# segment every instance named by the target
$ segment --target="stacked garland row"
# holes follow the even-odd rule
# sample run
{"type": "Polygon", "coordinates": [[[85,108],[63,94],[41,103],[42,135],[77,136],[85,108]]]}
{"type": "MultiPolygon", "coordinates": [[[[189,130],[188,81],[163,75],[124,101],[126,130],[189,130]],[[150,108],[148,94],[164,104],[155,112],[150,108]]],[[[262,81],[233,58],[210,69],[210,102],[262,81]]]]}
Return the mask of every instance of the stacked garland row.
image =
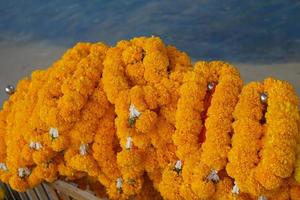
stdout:
{"type": "Polygon", "coordinates": [[[47,69],[34,71],[31,77],[20,81],[15,91],[5,103],[0,114],[0,180],[8,184],[17,191],[24,191],[37,185],[44,181],[51,182],[62,179],[75,182],[93,189],[100,196],[105,196],[111,199],[167,199],[171,200],[236,199],[240,200],[265,199],[300,199],[300,121],[298,105],[299,101],[291,85],[286,82],[269,78],[261,82],[254,82],[244,86],[237,69],[226,63],[218,61],[208,62],[198,62],[193,66],[188,55],[172,46],[167,46],[157,37],[139,37],[128,41],[122,40],[113,48],[101,43],[80,43],[65,53],[62,58],[47,69]]]}

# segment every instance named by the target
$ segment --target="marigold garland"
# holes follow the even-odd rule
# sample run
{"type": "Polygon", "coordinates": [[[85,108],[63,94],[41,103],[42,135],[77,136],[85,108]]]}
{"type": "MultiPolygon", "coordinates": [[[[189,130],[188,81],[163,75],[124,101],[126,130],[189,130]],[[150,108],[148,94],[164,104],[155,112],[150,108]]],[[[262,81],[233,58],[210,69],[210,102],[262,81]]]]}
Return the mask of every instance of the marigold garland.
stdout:
{"type": "MultiPolygon", "coordinates": [[[[179,195],[187,190],[182,191],[181,187],[187,189],[191,187],[183,183],[183,175],[182,177],[183,170],[188,169],[186,166],[189,161],[194,163],[200,158],[201,152],[200,144],[198,140],[200,130],[202,125],[200,112],[204,109],[202,103],[204,99],[206,89],[206,85],[205,80],[200,76],[196,76],[195,72],[188,72],[185,77],[184,82],[180,89],[180,98],[178,102],[176,116],[176,131],[173,136],[174,143],[177,147],[176,154],[180,160],[177,162],[183,162],[183,167],[179,166],[179,168],[175,170],[175,162],[171,163],[171,166],[165,169],[163,174],[162,183],[160,183],[160,190],[164,198],[169,199],[185,199],[179,195]],[[181,109],[185,106],[187,108],[188,105],[191,109],[181,109]],[[187,159],[190,155],[193,159],[187,159]],[[172,191],[168,186],[168,185],[172,187],[172,191]]],[[[190,195],[195,196],[190,190],[189,192],[190,195]]]]}
{"type": "Polygon", "coordinates": [[[296,146],[296,142],[299,136],[297,124],[299,120],[298,105],[298,99],[293,90],[292,86],[285,82],[276,80],[270,78],[261,83],[256,82],[251,83],[244,87],[234,113],[235,119],[234,126],[234,133],[232,141],[232,148],[229,153],[229,162],[227,166],[227,171],[230,176],[234,178],[242,191],[255,195],[269,195],[270,191],[275,190],[283,185],[284,179],[289,177],[292,173],[295,160],[296,146]],[[267,94],[267,101],[261,102],[262,94],[267,94]]]}
{"type": "MultiPolygon", "coordinates": [[[[188,199],[208,199],[213,195],[216,189],[212,180],[209,180],[208,176],[214,170],[220,170],[224,169],[226,165],[227,153],[230,143],[230,137],[229,133],[231,129],[232,114],[242,84],[237,71],[226,63],[218,62],[198,62],[195,66],[194,72],[187,73],[184,83],[181,88],[181,95],[177,105],[176,122],[176,131],[173,137],[174,142],[177,146],[176,154],[183,164],[182,169],[183,182],[180,188],[181,195],[188,199]],[[226,105],[229,106],[220,110],[219,105],[226,105]]],[[[218,174],[214,175],[218,178],[218,174]]]]}
{"type": "Polygon", "coordinates": [[[60,179],[76,183],[79,188],[93,192],[102,197],[113,199],[182,199],[248,200],[265,199],[272,200],[300,198],[299,174],[299,147],[299,139],[300,120],[298,108],[298,100],[291,86],[284,82],[268,78],[262,83],[251,83],[244,88],[236,107],[242,85],[238,71],[228,64],[220,61],[196,63],[193,70],[189,56],[172,46],[167,46],[157,37],[140,37],[125,41],[121,41],[114,47],[108,47],[102,43],[80,43],[66,52],[63,57],[47,69],[34,71],[31,76],[20,81],[15,91],[5,103],[0,114],[0,180],[19,192],[34,187],[44,181],[51,182],[60,179]],[[232,115],[234,109],[234,120],[232,115]]]}
{"type": "MultiPolygon", "coordinates": [[[[296,158],[294,170],[294,177],[297,182],[300,183],[300,144],[299,146],[300,142],[300,136],[299,136],[297,141],[296,154],[296,158]]],[[[300,134],[300,119],[298,122],[298,131],[300,134]]],[[[300,115],[300,110],[299,112],[299,117],[300,115]]]]}
{"type": "Polygon", "coordinates": [[[182,84],[184,75],[186,72],[191,70],[191,62],[189,57],[183,52],[178,51],[175,47],[167,46],[167,51],[170,63],[168,67],[169,71],[169,75],[167,78],[163,78],[160,83],[155,85],[155,87],[163,89],[161,94],[164,94],[164,96],[168,96],[169,103],[165,105],[160,105],[159,115],[156,124],[156,128],[150,136],[151,138],[151,143],[154,148],[152,151],[155,155],[151,155],[151,150],[148,150],[148,154],[150,162],[146,162],[146,170],[153,182],[155,187],[158,189],[164,169],[170,164],[168,163],[174,163],[176,160],[176,154],[175,156],[176,147],[172,141],[172,136],[176,130],[175,125],[175,116],[177,108],[177,104],[179,97],[179,89],[182,84]]]}
{"type": "MultiPolygon", "coordinates": [[[[148,109],[143,97],[143,89],[141,85],[147,82],[142,79],[152,73],[145,67],[152,67],[157,65],[152,65],[148,66],[151,56],[152,50],[156,50],[156,53],[159,57],[160,51],[160,47],[163,47],[161,42],[156,38],[151,39],[153,42],[148,39],[149,43],[143,44],[147,39],[145,37],[130,41],[122,41],[118,43],[116,47],[110,49],[104,62],[105,69],[104,67],[103,77],[104,89],[110,102],[114,104],[117,116],[116,123],[118,137],[123,150],[119,153],[117,161],[121,167],[122,176],[122,184],[120,184],[120,191],[129,196],[137,194],[141,188],[142,181],[142,177],[144,169],[143,162],[141,162],[141,158],[143,157],[145,148],[149,145],[149,137],[146,133],[153,127],[155,121],[151,122],[152,119],[155,120],[156,114],[148,109]],[[129,181],[132,186],[128,187],[126,185],[129,181]],[[143,124],[149,125],[144,127],[143,124]],[[140,130],[140,134],[136,133],[140,130]],[[130,190],[126,192],[126,188],[130,190]],[[132,148],[132,143],[135,145],[132,148]],[[127,160],[132,158],[132,161],[127,160]],[[133,165],[128,165],[132,162],[133,165]]],[[[152,69],[154,73],[157,70],[152,69]]]]}
{"type": "Polygon", "coordinates": [[[206,179],[210,179],[209,174],[216,170],[217,179],[223,180],[219,173],[226,168],[227,160],[227,156],[231,143],[231,134],[233,117],[232,113],[238,100],[238,96],[242,87],[242,80],[240,79],[239,72],[233,67],[226,63],[216,61],[208,63],[202,62],[195,64],[195,71],[206,78],[208,88],[210,84],[214,84],[214,86],[206,116],[204,127],[205,132],[204,141],[201,146],[202,151],[200,161],[194,169],[191,184],[193,191],[201,198],[209,198],[214,195],[213,191],[217,191],[216,182],[220,181],[211,179],[209,184],[206,179]]]}
{"type": "MultiPolygon", "coordinates": [[[[105,65],[103,78],[104,88],[110,101],[115,105],[117,116],[116,122],[117,128],[117,132],[121,145],[125,151],[118,154],[118,161],[121,166],[121,171],[123,176],[127,178],[127,174],[132,174],[127,179],[132,180],[136,183],[141,181],[135,180],[142,176],[144,169],[151,173],[155,173],[153,168],[147,164],[152,162],[140,162],[142,157],[147,156],[150,160],[155,158],[145,154],[145,150],[151,151],[151,137],[156,137],[155,130],[155,125],[158,119],[158,114],[155,110],[162,106],[166,107],[165,112],[162,111],[166,118],[169,118],[168,113],[173,112],[175,113],[177,100],[173,100],[174,104],[171,104],[172,98],[172,92],[174,89],[176,76],[174,72],[179,73],[189,68],[189,60],[187,56],[179,52],[173,47],[166,48],[160,39],[156,37],[148,38],[135,38],[130,41],[120,41],[117,46],[109,50],[104,65],[105,65]],[[137,156],[134,167],[127,165],[123,160],[129,159],[129,156],[137,156]],[[170,75],[170,77],[174,76],[174,81],[169,80],[169,72],[175,75],[170,75]],[[129,171],[124,171],[127,167],[129,171]],[[167,106],[168,104],[174,107],[167,106]]],[[[135,188],[142,188],[139,185],[135,188]]],[[[127,193],[133,194],[130,190],[127,193]]]]}

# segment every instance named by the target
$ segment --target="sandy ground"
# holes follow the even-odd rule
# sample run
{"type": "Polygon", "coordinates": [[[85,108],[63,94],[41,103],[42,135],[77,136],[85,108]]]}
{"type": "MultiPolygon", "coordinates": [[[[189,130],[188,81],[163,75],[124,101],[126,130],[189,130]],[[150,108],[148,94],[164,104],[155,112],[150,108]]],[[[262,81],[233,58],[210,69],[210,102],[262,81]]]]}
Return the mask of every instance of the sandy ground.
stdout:
{"type": "MultiPolygon", "coordinates": [[[[4,91],[5,86],[8,84],[16,84],[18,80],[25,76],[29,76],[31,71],[40,68],[45,68],[48,66],[61,56],[66,49],[66,47],[60,47],[54,46],[44,43],[15,43],[15,44],[4,42],[0,42],[0,104],[2,104],[7,97],[4,91]]],[[[245,82],[246,83],[257,80],[258,81],[262,80],[266,77],[271,76],[280,79],[288,81],[292,83],[296,90],[298,95],[300,95],[300,63],[269,64],[253,64],[235,63],[234,65],[238,67],[245,82]]]]}

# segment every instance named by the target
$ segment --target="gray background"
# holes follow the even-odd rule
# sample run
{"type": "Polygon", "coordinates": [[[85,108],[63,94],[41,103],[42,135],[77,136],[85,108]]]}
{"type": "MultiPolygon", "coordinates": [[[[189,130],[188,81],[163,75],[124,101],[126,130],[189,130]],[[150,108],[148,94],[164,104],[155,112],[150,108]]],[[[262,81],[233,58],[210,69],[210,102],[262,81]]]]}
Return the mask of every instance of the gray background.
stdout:
{"type": "MultiPolygon", "coordinates": [[[[224,60],[232,63],[240,69],[242,76],[246,83],[253,80],[261,80],[266,77],[270,76],[289,81],[293,84],[300,96],[300,89],[300,5],[299,1],[285,0],[259,1],[215,0],[157,1],[134,0],[120,1],[97,0],[85,1],[76,0],[64,1],[12,0],[1,0],[0,8],[0,87],[4,88],[8,84],[15,84],[21,78],[29,75],[32,70],[47,67],[62,55],[64,51],[79,41],[103,41],[108,44],[113,45],[117,41],[143,35],[149,36],[154,35],[160,36],[168,44],[173,44],[190,55],[195,60],[224,60]]],[[[0,90],[0,104],[7,98],[4,90],[0,90]]]]}

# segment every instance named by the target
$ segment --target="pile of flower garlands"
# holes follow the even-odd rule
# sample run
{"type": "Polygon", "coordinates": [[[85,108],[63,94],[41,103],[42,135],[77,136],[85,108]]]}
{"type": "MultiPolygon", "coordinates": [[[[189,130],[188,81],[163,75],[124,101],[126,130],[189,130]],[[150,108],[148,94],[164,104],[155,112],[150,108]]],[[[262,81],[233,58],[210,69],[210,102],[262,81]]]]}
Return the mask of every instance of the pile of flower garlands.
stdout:
{"type": "Polygon", "coordinates": [[[113,47],[109,47],[102,43],[80,43],[65,53],[62,58],[47,69],[34,71],[31,77],[20,81],[14,93],[12,86],[5,89],[12,95],[4,104],[0,117],[0,179],[18,191],[24,191],[37,185],[44,181],[52,182],[58,179],[75,182],[83,188],[94,191],[99,196],[114,199],[152,199],[187,200],[220,199],[225,200],[236,199],[240,200],[255,199],[263,200],[300,199],[300,121],[297,97],[291,85],[285,82],[269,78],[261,82],[253,82],[244,86],[237,70],[227,63],[218,61],[208,62],[200,61],[193,66],[188,55],[172,46],[167,46],[157,37],[139,37],[128,41],[122,40],[113,47]]]}

